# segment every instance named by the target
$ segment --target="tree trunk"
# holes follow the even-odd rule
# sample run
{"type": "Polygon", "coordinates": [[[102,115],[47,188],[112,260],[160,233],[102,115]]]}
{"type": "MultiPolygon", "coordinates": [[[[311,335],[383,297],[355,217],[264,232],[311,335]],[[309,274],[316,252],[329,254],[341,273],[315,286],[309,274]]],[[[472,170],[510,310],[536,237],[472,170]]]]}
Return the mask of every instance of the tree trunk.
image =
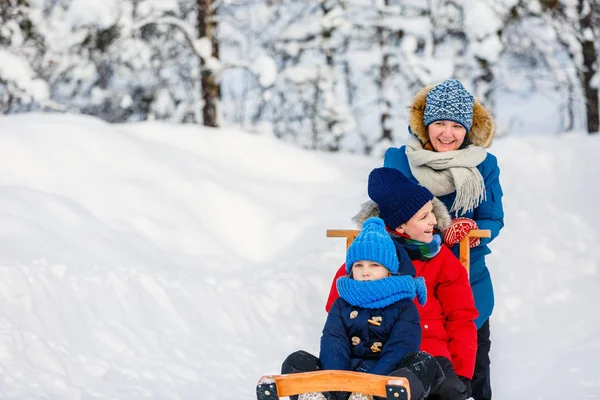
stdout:
{"type": "MultiPolygon", "coordinates": [[[[592,38],[583,35],[581,43],[582,47],[583,63],[583,70],[580,74],[585,96],[586,102],[587,130],[589,134],[597,133],[600,129],[599,112],[599,95],[598,88],[592,87],[591,82],[595,72],[595,63],[597,59],[597,55],[592,38]]],[[[578,11],[580,15],[580,20],[581,32],[592,31],[593,15],[593,8],[589,4],[589,12],[585,15],[581,15],[584,5],[584,0],[579,0],[578,7],[578,11]]]]}
{"type": "Polygon", "coordinates": [[[380,121],[382,133],[381,140],[389,139],[391,142],[392,138],[392,131],[389,126],[390,112],[391,106],[387,92],[387,86],[390,84],[389,79],[390,74],[389,63],[389,54],[383,54],[382,59],[382,63],[380,67],[380,92],[381,94],[380,103],[381,110],[380,121]]]}
{"type": "Polygon", "coordinates": [[[476,56],[475,58],[480,68],[480,74],[475,78],[474,87],[474,91],[479,98],[479,99],[488,110],[493,114],[495,110],[495,103],[493,95],[494,75],[492,68],[488,60],[476,56]]]}
{"type": "MultiPolygon", "coordinates": [[[[389,100],[388,87],[391,83],[390,81],[389,48],[389,32],[380,25],[377,29],[377,33],[379,44],[382,54],[381,64],[379,72],[380,74],[378,83],[380,94],[380,104],[379,104],[381,111],[380,118],[380,122],[382,134],[380,140],[392,140],[392,132],[389,120],[391,117],[390,112],[391,108],[391,104],[389,100]]],[[[389,1],[387,0],[383,2],[386,7],[389,5],[389,1]]]]}
{"type": "MultiPolygon", "coordinates": [[[[334,80],[335,78],[335,72],[334,57],[333,50],[331,46],[331,38],[335,29],[334,27],[329,27],[322,31],[322,36],[325,59],[328,70],[327,73],[330,73],[334,80]]],[[[336,122],[329,113],[330,110],[324,110],[327,114],[327,130],[330,135],[332,133],[336,122]]],[[[323,12],[323,18],[327,18],[328,13],[331,12],[333,7],[328,7],[324,1],[321,5],[321,8],[323,12]]],[[[317,86],[319,85],[320,77],[321,75],[319,71],[319,78],[317,81],[317,86]]],[[[334,81],[332,90],[335,90],[335,83],[334,81]]]]}
{"type": "MultiPolygon", "coordinates": [[[[333,51],[330,44],[333,32],[336,28],[331,26],[323,29],[322,33],[324,49],[325,56],[327,65],[331,68],[335,67],[334,66],[334,62],[333,51]]],[[[334,8],[332,7],[328,7],[326,2],[321,2],[321,9],[323,13],[323,19],[327,18],[328,13],[334,8]]]]}
{"type": "Polygon", "coordinates": [[[574,107],[575,107],[574,103],[575,91],[574,84],[569,77],[567,87],[567,98],[565,107],[566,109],[565,114],[566,112],[566,121],[563,125],[563,130],[568,132],[573,131],[574,127],[575,118],[574,107]]]}
{"type": "Polygon", "coordinates": [[[311,124],[312,142],[310,148],[314,150],[318,148],[319,133],[317,124],[319,119],[319,104],[321,93],[320,85],[321,77],[321,66],[317,64],[317,76],[314,83],[314,93],[313,100],[311,106],[311,124]]]}
{"type": "MultiPolygon", "coordinates": [[[[347,57],[345,57],[342,62],[342,66],[343,70],[345,86],[346,86],[346,100],[348,105],[352,108],[354,105],[354,97],[356,90],[356,86],[352,80],[350,64],[347,57]]],[[[342,52],[343,54],[347,54],[348,52],[350,40],[349,38],[345,38],[343,43],[342,52]]]]}
{"type": "MultiPolygon", "coordinates": [[[[204,101],[203,108],[203,125],[213,127],[218,127],[218,114],[217,109],[220,98],[220,86],[213,71],[207,67],[205,61],[201,58],[201,82],[202,96],[204,101]]],[[[198,12],[198,32],[200,38],[205,37],[211,42],[212,57],[219,59],[219,44],[216,36],[217,22],[216,18],[217,14],[217,9],[214,4],[214,0],[197,0],[198,12]]]]}

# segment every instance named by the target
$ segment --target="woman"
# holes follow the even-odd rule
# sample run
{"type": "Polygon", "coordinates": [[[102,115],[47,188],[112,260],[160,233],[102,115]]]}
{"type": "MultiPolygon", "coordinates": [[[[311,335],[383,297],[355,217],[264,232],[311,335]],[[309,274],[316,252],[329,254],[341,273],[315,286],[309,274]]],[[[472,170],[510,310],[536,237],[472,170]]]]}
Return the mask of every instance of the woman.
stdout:
{"type": "MultiPolygon", "coordinates": [[[[470,280],[476,305],[479,315],[475,322],[477,327],[478,345],[474,377],[472,383],[472,397],[476,400],[491,399],[490,368],[489,352],[491,343],[489,321],[494,305],[494,298],[491,278],[485,262],[485,256],[491,252],[487,246],[498,234],[503,225],[502,191],[499,179],[499,169],[496,157],[484,150],[491,145],[494,129],[491,114],[456,80],[447,80],[437,86],[425,88],[416,95],[410,108],[409,129],[411,134],[407,144],[399,148],[389,148],[385,155],[384,166],[397,169],[410,179],[426,187],[446,205],[453,218],[464,217],[475,221],[474,226],[491,231],[491,238],[472,243],[477,245],[471,249],[470,280]]],[[[453,236],[446,244],[454,245],[464,237],[465,233],[453,236]]],[[[454,246],[453,251],[458,257],[458,246],[454,246]]]]}

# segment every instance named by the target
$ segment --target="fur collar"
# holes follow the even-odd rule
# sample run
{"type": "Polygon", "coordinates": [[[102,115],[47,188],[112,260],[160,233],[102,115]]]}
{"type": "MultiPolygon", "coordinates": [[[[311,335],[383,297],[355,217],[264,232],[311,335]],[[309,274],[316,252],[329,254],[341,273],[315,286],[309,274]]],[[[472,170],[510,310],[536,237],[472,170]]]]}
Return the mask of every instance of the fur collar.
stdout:
{"type": "MultiPolygon", "coordinates": [[[[451,224],[451,218],[446,206],[438,199],[434,197],[432,201],[433,207],[433,212],[437,220],[437,228],[440,232],[444,233],[451,224]]],[[[359,212],[352,219],[352,220],[360,230],[363,222],[370,217],[380,217],[378,205],[374,202],[370,200],[361,205],[359,212]]]]}
{"type": "MultiPolygon", "coordinates": [[[[473,123],[471,128],[466,137],[473,145],[488,148],[492,143],[494,132],[494,127],[491,114],[475,99],[473,113],[473,123]]],[[[423,122],[427,94],[435,85],[431,85],[418,92],[414,98],[413,102],[409,108],[409,125],[411,133],[417,137],[421,142],[426,150],[432,150],[426,127],[423,122]]]]}

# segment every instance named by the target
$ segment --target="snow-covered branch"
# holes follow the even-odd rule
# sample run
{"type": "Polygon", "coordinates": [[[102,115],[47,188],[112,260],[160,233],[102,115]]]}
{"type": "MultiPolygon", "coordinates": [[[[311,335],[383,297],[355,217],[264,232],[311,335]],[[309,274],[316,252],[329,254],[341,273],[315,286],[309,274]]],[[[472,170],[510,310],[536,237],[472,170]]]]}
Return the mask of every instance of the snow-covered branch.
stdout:
{"type": "Polygon", "coordinates": [[[201,60],[206,68],[216,71],[221,68],[221,64],[218,59],[212,56],[212,46],[209,39],[205,37],[197,38],[197,34],[195,28],[181,19],[173,16],[162,16],[158,17],[150,17],[136,23],[132,26],[132,30],[135,31],[139,30],[148,25],[170,25],[180,30],[196,56],[201,60]]]}

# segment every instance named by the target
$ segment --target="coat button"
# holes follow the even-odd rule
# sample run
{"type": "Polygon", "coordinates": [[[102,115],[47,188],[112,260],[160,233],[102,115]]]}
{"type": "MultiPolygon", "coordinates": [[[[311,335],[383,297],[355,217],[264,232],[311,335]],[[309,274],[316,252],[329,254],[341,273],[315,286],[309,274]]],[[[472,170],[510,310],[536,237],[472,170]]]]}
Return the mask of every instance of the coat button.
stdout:
{"type": "Polygon", "coordinates": [[[350,319],[355,319],[358,315],[358,311],[354,310],[350,313],[350,319]]]}
{"type": "Polygon", "coordinates": [[[426,323],[424,326],[425,329],[428,329],[428,325],[426,323]]]}
{"type": "Polygon", "coordinates": [[[381,342],[374,342],[372,346],[370,348],[374,353],[381,352],[381,348],[382,344],[381,342]]]}
{"type": "Polygon", "coordinates": [[[354,336],[354,337],[351,338],[352,343],[354,346],[358,345],[361,341],[359,337],[354,336]]]}

